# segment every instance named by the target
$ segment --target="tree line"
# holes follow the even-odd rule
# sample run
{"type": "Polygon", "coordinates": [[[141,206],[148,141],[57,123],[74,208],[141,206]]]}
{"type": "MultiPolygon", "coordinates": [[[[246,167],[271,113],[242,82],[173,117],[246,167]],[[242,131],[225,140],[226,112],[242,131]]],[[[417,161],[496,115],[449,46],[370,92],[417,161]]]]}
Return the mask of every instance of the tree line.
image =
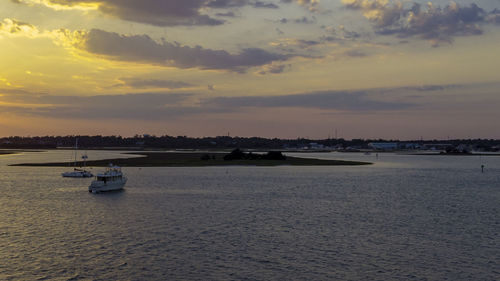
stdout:
{"type": "Polygon", "coordinates": [[[492,139],[465,139],[443,140],[408,140],[402,141],[390,139],[389,140],[379,139],[354,139],[348,140],[340,138],[336,139],[310,139],[306,138],[288,139],[253,137],[233,137],[227,136],[203,137],[138,135],[131,137],[94,135],[96,136],[74,135],[69,136],[44,136],[24,137],[16,136],[0,138],[0,148],[49,148],[74,147],[78,139],[78,147],[91,149],[118,148],[151,149],[233,149],[236,147],[243,149],[294,149],[323,148],[328,149],[335,148],[339,149],[344,148],[355,148],[360,149],[369,148],[369,143],[378,142],[396,142],[402,144],[418,144],[423,145],[448,143],[455,146],[462,145],[467,145],[472,146],[477,149],[488,151],[494,150],[500,148],[500,140],[492,139]]]}

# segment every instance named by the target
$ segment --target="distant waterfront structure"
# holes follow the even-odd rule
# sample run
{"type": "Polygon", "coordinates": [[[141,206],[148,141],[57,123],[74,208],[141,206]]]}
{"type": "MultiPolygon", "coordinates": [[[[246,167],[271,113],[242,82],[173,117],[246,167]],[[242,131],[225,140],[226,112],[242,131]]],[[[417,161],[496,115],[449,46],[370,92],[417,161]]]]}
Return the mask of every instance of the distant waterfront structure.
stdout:
{"type": "Polygon", "coordinates": [[[396,150],[398,147],[398,143],[394,142],[370,142],[372,143],[368,143],[368,146],[376,150],[385,150],[383,151],[392,150],[396,150]]]}
{"type": "Polygon", "coordinates": [[[425,144],[423,145],[423,149],[428,150],[443,150],[443,151],[447,149],[448,148],[453,147],[453,145],[448,143],[433,143],[429,144],[425,144]]]}
{"type": "Polygon", "coordinates": [[[308,148],[313,149],[323,149],[326,147],[322,144],[320,144],[315,142],[311,142],[310,144],[309,142],[308,148]]]}

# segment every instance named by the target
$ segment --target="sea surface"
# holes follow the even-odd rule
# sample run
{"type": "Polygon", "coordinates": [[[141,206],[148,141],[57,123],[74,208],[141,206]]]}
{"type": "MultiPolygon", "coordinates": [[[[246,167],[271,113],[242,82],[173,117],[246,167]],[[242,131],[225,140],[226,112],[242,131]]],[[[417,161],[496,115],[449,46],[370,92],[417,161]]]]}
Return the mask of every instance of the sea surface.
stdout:
{"type": "MultiPolygon", "coordinates": [[[[293,167],[289,166],[269,167],[123,168],[129,180],[123,192],[91,194],[87,189],[91,179],[62,178],[60,174],[71,167],[12,167],[7,164],[31,162],[70,161],[72,151],[52,150],[0,156],[0,280],[500,280],[500,156],[418,156],[393,154],[329,153],[295,154],[304,157],[369,161],[375,164],[367,166],[293,167]]],[[[87,151],[91,160],[126,156],[116,151],[87,151]]]]}

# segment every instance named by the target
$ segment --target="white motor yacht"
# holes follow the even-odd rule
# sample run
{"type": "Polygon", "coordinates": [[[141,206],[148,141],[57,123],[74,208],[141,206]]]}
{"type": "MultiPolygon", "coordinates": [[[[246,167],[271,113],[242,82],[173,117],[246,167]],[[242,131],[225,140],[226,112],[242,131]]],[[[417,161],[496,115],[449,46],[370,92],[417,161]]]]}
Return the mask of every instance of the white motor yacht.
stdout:
{"type": "Polygon", "coordinates": [[[127,179],[123,174],[120,167],[111,165],[106,170],[106,171],[102,173],[98,173],[95,178],[92,182],[89,187],[89,192],[98,193],[108,191],[121,190],[124,186],[127,181],[127,179]]]}

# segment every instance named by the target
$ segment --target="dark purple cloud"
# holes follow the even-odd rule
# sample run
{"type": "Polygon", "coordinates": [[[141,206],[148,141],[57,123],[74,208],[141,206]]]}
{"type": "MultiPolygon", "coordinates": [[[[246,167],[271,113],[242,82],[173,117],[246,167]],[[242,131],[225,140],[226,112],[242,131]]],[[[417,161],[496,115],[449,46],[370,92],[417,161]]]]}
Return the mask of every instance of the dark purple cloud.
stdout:
{"type": "Polygon", "coordinates": [[[366,17],[371,21],[377,33],[384,35],[394,35],[401,38],[412,37],[416,37],[430,41],[436,46],[443,42],[451,43],[454,36],[466,36],[483,34],[480,24],[487,22],[487,13],[477,5],[473,3],[468,6],[461,6],[453,2],[442,8],[429,3],[424,7],[417,3],[413,3],[410,7],[405,7],[400,1],[389,2],[381,0],[346,0],[342,2],[349,9],[362,11],[366,17]]]}
{"type": "Polygon", "coordinates": [[[217,13],[216,16],[221,17],[228,17],[232,18],[236,17],[236,14],[234,12],[228,11],[229,12],[225,12],[217,13]]]}
{"type": "Polygon", "coordinates": [[[255,8],[264,8],[275,9],[279,8],[278,6],[272,3],[264,2],[260,1],[256,1],[251,5],[255,8]]]}
{"type": "Polygon", "coordinates": [[[246,0],[208,0],[210,1],[206,1],[206,6],[212,8],[229,8],[236,7],[251,6],[255,8],[268,8],[275,9],[279,7],[273,3],[260,1],[246,0]]]}
{"type": "MultiPolygon", "coordinates": [[[[205,0],[184,0],[180,1],[174,0],[46,0],[51,3],[66,6],[70,6],[90,4],[97,4],[100,10],[103,14],[129,21],[137,22],[159,26],[194,25],[219,25],[225,22],[206,15],[201,12],[207,1],[205,0]]],[[[14,2],[24,2],[22,0],[14,2]]]]}
{"type": "MultiPolygon", "coordinates": [[[[464,87],[464,85],[425,85],[391,88],[380,88],[351,91],[330,90],[277,96],[233,96],[211,97],[193,93],[180,93],[152,92],[110,95],[85,96],[65,95],[53,95],[45,93],[35,93],[20,89],[0,89],[3,101],[17,105],[0,105],[1,112],[25,115],[61,118],[88,119],[107,119],[111,118],[129,120],[133,119],[142,120],[166,120],[188,115],[223,113],[240,112],[249,108],[309,108],[330,111],[359,112],[393,111],[415,109],[425,105],[411,98],[393,98],[403,93],[414,93],[418,96],[424,95],[433,95],[450,88],[464,87]],[[29,104],[29,106],[22,106],[22,104],[29,104]]],[[[208,90],[215,90],[214,85],[208,85],[208,90]]],[[[278,73],[281,66],[277,66],[278,73]]]]}
{"type": "MultiPolygon", "coordinates": [[[[297,94],[277,96],[257,96],[235,97],[219,97],[205,100],[207,106],[227,108],[256,107],[270,108],[279,107],[314,108],[326,110],[364,111],[373,111],[400,110],[415,107],[416,105],[411,103],[392,101],[382,101],[373,99],[373,96],[385,91],[382,89],[372,89],[374,90],[354,91],[325,91],[297,94]]],[[[391,91],[394,89],[389,89],[386,91],[391,91]]]]}
{"type": "Polygon", "coordinates": [[[84,119],[91,120],[108,119],[137,120],[169,120],[177,118],[181,116],[208,113],[228,112],[229,110],[222,108],[190,106],[184,105],[195,95],[191,94],[169,93],[143,93],[111,95],[84,96],[54,95],[17,90],[0,89],[4,100],[21,103],[28,103],[33,106],[0,105],[0,111],[27,116],[37,116],[69,119],[84,119]]]}
{"type": "Polygon", "coordinates": [[[146,63],[184,68],[216,69],[242,72],[251,67],[265,65],[277,61],[286,61],[290,56],[271,53],[259,48],[248,48],[244,49],[238,54],[231,54],[224,50],[218,50],[206,49],[200,46],[191,47],[165,41],[158,43],[146,35],[122,35],[97,29],[93,29],[87,33],[79,47],[91,53],[104,56],[111,59],[146,63]]]}
{"type": "Polygon", "coordinates": [[[330,42],[348,40],[354,40],[361,37],[361,34],[354,31],[348,30],[345,26],[341,25],[337,27],[329,26],[321,26],[321,27],[327,34],[328,35],[323,35],[320,39],[321,41],[326,42],[330,42]]]}
{"type": "Polygon", "coordinates": [[[283,24],[289,23],[300,24],[311,24],[316,23],[316,18],[313,17],[310,19],[304,16],[305,17],[297,18],[291,18],[293,19],[287,18],[283,18],[278,21],[283,24]]]}
{"type": "MultiPolygon", "coordinates": [[[[259,8],[277,8],[277,6],[271,3],[261,1],[249,0],[46,0],[51,3],[66,6],[72,6],[86,4],[97,4],[100,10],[103,14],[115,17],[124,20],[142,23],[159,26],[169,26],[184,25],[188,26],[199,25],[219,25],[225,22],[211,17],[201,11],[205,8],[221,9],[248,6],[259,8]]],[[[15,3],[23,3],[23,0],[10,0],[15,3]]]]}
{"type": "Polygon", "coordinates": [[[34,93],[21,90],[0,90],[5,101],[27,103],[32,105],[28,107],[11,105],[5,106],[0,104],[0,109],[4,112],[30,116],[38,116],[58,118],[87,119],[159,120],[174,119],[178,117],[189,115],[217,113],[240,112],[242,108],[274,108],[278,107],[287,108],[313,108],[327,110],[358,111],[376,111],[399,110],[415,107],[415,104],[400,102],[378,101],[370,98],[381,90],[351,91],[328,91],[278,96],[217,97],[203,99],[194,105],[186,105],[200,97],[193,94],[165,93],[145,93],[110,95],[84,96],[65,95],[61,96],[39,93],[34,93]]]}

